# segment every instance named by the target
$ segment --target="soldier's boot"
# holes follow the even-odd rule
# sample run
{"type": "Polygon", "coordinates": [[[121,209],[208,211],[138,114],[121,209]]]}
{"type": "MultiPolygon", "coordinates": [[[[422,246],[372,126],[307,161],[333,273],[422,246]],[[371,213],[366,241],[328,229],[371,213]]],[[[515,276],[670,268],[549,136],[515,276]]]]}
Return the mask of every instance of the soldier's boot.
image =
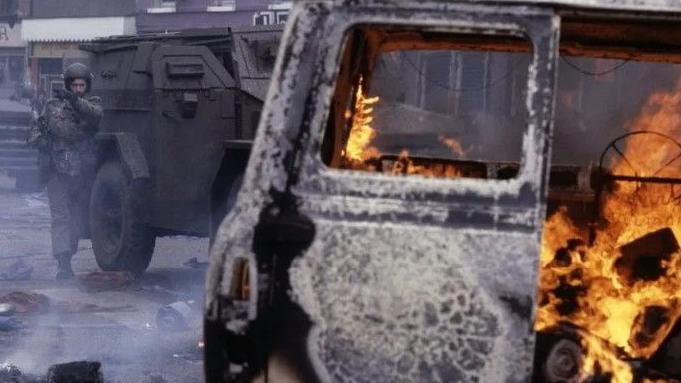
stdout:
{"type": "Polygon", "coordinates": [[[65,280],[73,278],[74,274],[71,265],[71,261],[72,255],[67,253],[63,253],[56,256],[58,264],[58,268],[56,276],[56,280],[65,280]]]}

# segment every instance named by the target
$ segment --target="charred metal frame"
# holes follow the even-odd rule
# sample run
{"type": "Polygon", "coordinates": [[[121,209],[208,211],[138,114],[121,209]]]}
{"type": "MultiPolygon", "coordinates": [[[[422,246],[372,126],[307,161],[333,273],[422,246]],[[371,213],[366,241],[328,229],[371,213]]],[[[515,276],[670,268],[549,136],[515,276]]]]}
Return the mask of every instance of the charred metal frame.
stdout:
{"type": "Polygon", "coordinates": [[[531,373],[534,337],[532,330],[538,262],[538,243],[545,210],[548,146],[558,41],[559,20],[552,12],[528,7],[520,8],[463,4],[423,3],[408,9],[396,9],[378,1],[349,7],[323,2],[305,2],[292,13],[268,97],[268,108],[261,123],[237,205],[221,226],[213,250],[207,285],[207,372],[226,381],[241,381],[268,371],[269,359],[279,357],[300,381],[484,381],[527,382],[531,373]],[[472,33],[507,33],[528,38],[533,46],[533,58],[528,77],[528,128],[524,135],[523,156],[518,177],[508,180],[395,178],[384,175],[330,170],[321,162],[320,150],[338,70],[338,62],[346,32],[355,25],[366,24],[416,26],[437,31],[472,33]],[[413,318],[402,318],[406,331],[397,336],[423,345],[421,350],[400,348],[404,354],[391,356],[387,327],[393,318],[380,319],[356,306],[353,298],[382,293],[380,286],[392,277],[372,279],[371,272],[380,273],[381,262],[389,262],[396,251],[412,248],[401,256],[415,268],[424,267],[432,276],[415,273],[411,278],[442,292],[399,297],[413,303],[413,318]],[[245,258],[249,263],[251,289],[247,303],[231,296],[233,271],[245,258]],[[437,335],[420,323],[433,307],[458,312],[460,323],[443,311],[437,335]],[[454,349],[436,345],[463,330],[454,349]],[[352,290],[343,294],[335,290],[344,286],[352,290]],[[366,318],[355,324],[345,319],[366,318]],[[358,344],[371,346],[360,353],[358,344]]]}

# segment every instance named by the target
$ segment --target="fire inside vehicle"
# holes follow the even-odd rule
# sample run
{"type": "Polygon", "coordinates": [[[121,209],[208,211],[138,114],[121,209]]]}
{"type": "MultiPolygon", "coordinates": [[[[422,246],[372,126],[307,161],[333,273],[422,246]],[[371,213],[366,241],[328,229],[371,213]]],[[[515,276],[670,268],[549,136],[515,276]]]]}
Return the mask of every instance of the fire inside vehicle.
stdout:
{"type": "Polygon", "coordinates": [[[263,376],[271,381],[334,382],[670,382],[681,379],[681,9],[677,3],[666,1],[544,1],[467,2],[311,1],[299,2],[291,13],[236,208],[224,220],[212,251],[206,303],[206,366],[209,381],[243,382],[263,376]]]}

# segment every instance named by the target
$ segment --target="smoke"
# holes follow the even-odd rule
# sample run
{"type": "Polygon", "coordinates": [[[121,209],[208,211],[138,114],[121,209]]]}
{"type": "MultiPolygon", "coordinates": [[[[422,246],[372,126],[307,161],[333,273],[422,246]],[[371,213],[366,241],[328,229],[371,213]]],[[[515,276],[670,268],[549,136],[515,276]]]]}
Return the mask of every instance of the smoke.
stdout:
{"type": "Polygon", "coordinates": [[[629,122],[638,115],[651,94],[657,91],[672,89],[681,75],[681,67],[676,64],[628,61],[605,59],[562,57],[559,67],[558,90],[556,96],[553,149],[553,163],[585,165],[597,163],[602,152],[612,140],[627,132],[629,122]]]}
{"type": "MultiPolygon", "coordinates": [[[[208,251],[208,240],[203,238],[175,237],[158,239],[154,257],[148,271],[130,285],[121,288],[102,291],[88,291],[75,281],[63,284],[54,281],[55,262],[49,253],[49,215],[43,194],[0,193],[0,205],[7,204],[15,205],[0,222],[0,229],[13,228],[8,234],[16,237],[13,242],[3,241],[7,237],[0,238],[0,269],[20,256],[35,269],[30,281],[0,282],[0,296],[10,291],[23,291],[43,294],[49,297],[50,305],[47,314],[16,315],[24,322],[24,329],[10,332],[0,332],[0,362],[18,366],[23,373],[35,376],[44,376],[50,366],[57,363],[85,360],[101,362],[104,377],[106,382],[151,382],[152,377],[159,376],[166,382],[203,382],[202,350],[199,346],[202,336],[202,302],[204,270],[182,265],[191,258],[196,256],[200,262],[205,261],[208,251]],[[177,331],[171,331],[158,328],[155,318],[160,307],[176,301],[186,301],[192,309],[187,328],[177,331]],[[41,221],[41,225],[29,226],[29,221],[41,221]]],[[[81,240],[80,250],[73,259],[74,270],[79,277],[98,270],[89,241],[81,240]]]]}
{"type": "Polygon", "coordinates": [[[51,364],[82,360],[97,361],[102,362],[102,368],[106,382],[143,382],[145,377],[160,375],[170,382],[202,382],[201,369],[201,353],[196,344],[201,333],[194,328],[188,331],[174,333],[162,332],[153,327],[145,328],[145,322],[137,325],[104,322],[93,314],[68,315],[52,313],[30,324],[31,329],[24,333],[12,348],[14,351],[2,361],[18,366],[24,373],[35,375],[44,375],[51,364]]]}
{"type": "Polygon", "coordinates": [[[0,171],[0,191],[7,191],[15,189],[16,184],[16,180],[14,178],[10,177],[6,174],[4,172],[0,171]]]}
{"type": "MultiPolygon", "coordinates": [[[[525,54],[494,52],[464,52],[408,51],[387,53],[380,56],[370,82],[369,96],[379,96],[381,101],[375,106],[376,112],[377,148],[383,152],[397,152],[405,147],[411,154],[449,158],[446,148],[438,146],[435,137],[442,136],[459,141],[468,158],[484,161],[520,161],[522,140],[527,122],[526,103],[529,56],[525,54]]],[[[673,63],[646,62],[561,56],[559,60],[553,141],[553,163],[584,166],[598,162],[601,153],[613,139],[627,132],[627,124],[640,113],[646,101],[653,92],[672,89],[681,74],[681,66],[673,63]]]]}

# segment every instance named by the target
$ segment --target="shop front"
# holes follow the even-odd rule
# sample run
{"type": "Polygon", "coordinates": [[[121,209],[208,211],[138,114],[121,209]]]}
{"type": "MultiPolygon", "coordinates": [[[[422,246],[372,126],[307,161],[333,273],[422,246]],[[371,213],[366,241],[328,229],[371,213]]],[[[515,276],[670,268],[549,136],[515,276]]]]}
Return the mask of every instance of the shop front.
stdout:
{"type": "Polygon", "coordinates": [[[11,27],[5,23],[0,23],[0,98],[9,98],[14,92],[17,87],[24,79],[26,60],[26,44],[21,37],[21,32],[22,24],[18,23],[11,27]]]}

